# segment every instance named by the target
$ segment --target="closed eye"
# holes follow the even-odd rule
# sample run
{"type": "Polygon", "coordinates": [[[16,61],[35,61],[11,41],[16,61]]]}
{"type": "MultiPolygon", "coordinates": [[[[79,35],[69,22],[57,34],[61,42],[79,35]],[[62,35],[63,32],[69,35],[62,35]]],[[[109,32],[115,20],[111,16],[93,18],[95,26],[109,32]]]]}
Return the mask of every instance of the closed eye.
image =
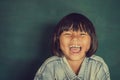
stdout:
{"type": "Polygon", "coordinates": [[[64,35],[69,36],[73,34],[70,32],[64,32],[64,35]]]}
{"type": "Polygon", "coordinates": [[[84,36],[86,35],[86,33],[82,33],[79,35],[84,36]]]}
{"type": "Polygon", "coordinates": [[[71,33],[66,33],[63,35],[71,35],[71,33]]]}

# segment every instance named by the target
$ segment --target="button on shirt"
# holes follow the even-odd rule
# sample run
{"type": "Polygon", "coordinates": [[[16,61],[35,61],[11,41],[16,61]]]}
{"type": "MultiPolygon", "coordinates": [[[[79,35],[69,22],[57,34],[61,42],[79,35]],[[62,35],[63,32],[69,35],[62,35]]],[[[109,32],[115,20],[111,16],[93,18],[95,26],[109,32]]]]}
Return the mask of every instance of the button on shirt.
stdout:
{"type": "Polygon", "coordinates": [[[83,62],[82,64],[79,72],[78,75],[75,74],[69,65],[65,57],[60,57],[54,56],[47,59],[42,65],[36,74],[35,78],[33,79],[36,80],[110,80],[110,75],[108,67],[102,58],[98,56],[94,55],[90,57],[86,57],[83,62]]]}

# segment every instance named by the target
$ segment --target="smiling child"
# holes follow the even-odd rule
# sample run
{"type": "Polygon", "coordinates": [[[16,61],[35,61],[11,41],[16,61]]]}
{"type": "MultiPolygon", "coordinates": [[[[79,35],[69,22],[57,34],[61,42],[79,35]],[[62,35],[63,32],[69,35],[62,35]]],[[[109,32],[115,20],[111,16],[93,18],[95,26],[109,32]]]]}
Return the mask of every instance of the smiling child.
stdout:
{"type": "Polygon", "coordinates": [[[101,57],[95,55],[98,45],[98,43],[94,27],[91,21],[85,16],[81,14],[77,13],[71,13],[61,19],[59,23],[56,25],[53,38],[53,50],[54,56],[51,57],[46,60],[42,65],[36,74],[34,80],[110,80],[110,75],[109,70],[107,65],[101,57]]]}

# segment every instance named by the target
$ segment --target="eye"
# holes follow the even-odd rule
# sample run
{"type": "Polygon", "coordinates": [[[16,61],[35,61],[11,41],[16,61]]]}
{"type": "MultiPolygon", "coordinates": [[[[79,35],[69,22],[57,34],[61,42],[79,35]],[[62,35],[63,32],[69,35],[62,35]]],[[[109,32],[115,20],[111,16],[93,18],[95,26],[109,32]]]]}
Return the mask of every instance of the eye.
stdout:
{"type": "Polygon", "coordinates": [[[66,36],[71,36],[73,34],[70,32],[64,32],[63,35],[66,36]]]}
{"type": "Polygon", "coordinates": [[[85,33],[81,33],[80,35],[87,35],[85,33]]]}
{"type": "Polygon", "coordinates": [[[64,35],[68,35],[68,36],[73,34],[69,33],[64,33],[64,35]]]}
{"type": "Polygon", "coordinates": [[[86,36],[88,34],[84,33],[80,33],[81,36],[86,36]]]}

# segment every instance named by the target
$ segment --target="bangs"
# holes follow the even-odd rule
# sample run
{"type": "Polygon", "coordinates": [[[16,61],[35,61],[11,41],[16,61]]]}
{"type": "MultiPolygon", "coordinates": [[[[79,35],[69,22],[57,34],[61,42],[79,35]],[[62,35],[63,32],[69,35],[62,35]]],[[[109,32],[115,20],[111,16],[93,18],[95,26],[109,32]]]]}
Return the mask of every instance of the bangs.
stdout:
{"type": "Polygon", "coordinates": [[[72,30],[75,31],[79,31],[80,29],[81,32],[85,32],[90,33],[89,28],[90,27],[83,23],[78,22],[80,23],[71,23],[64,25],[61,26],[61,32],[66,31],[72,30]]]}

